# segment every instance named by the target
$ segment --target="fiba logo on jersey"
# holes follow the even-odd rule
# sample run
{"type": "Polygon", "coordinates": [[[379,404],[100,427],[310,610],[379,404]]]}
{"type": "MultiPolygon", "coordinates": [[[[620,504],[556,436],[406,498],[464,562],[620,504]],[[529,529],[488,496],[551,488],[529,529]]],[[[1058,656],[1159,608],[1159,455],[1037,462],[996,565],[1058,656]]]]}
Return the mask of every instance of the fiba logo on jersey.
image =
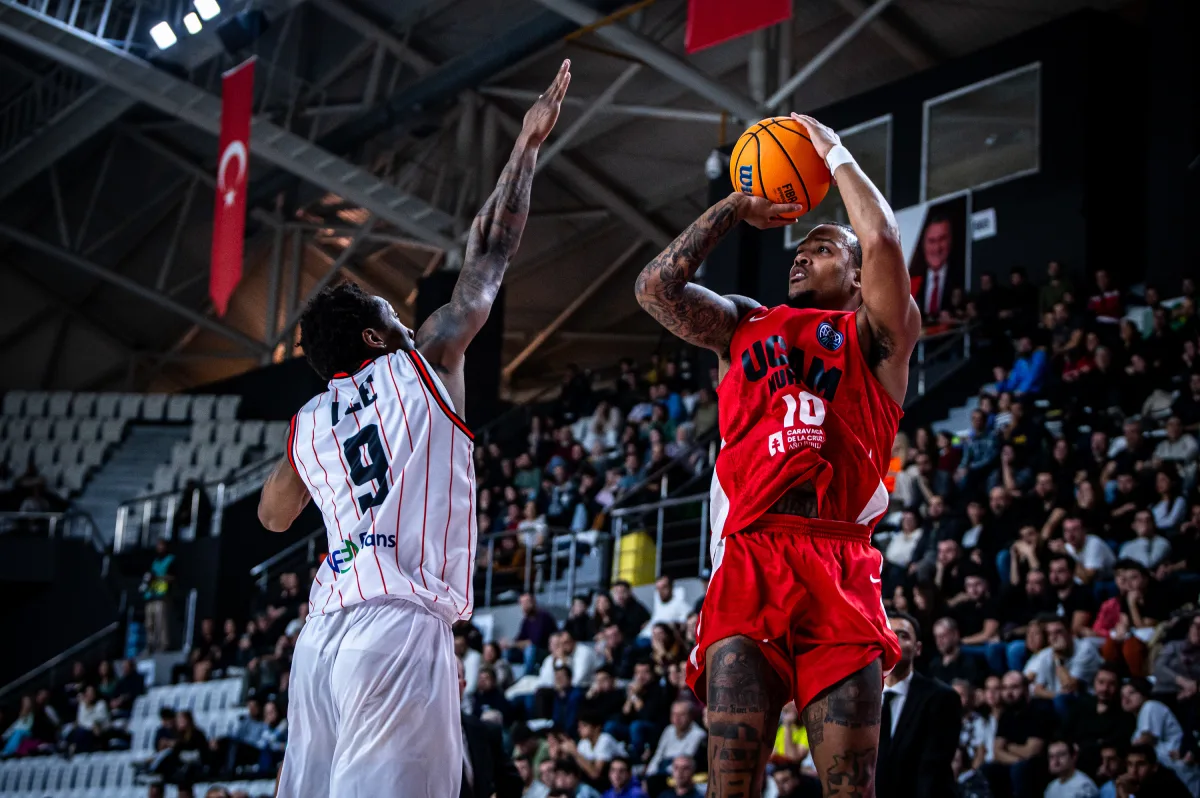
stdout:
{"type": "Polygon", "coordinates": [[[342,546],[334,550],[330,551],[328,557],[330,565],[335,572],[344,574],[351,570],[353,566],[353,561],[360,548],[350,540],[346,540],[342,542],[342,546]]]}
{"type": "Polygon", "coordinates": [[[818,342],[825,348],[830,351],[835,351],[841,347],[844,341],[844,335],[840,332],[834,329],[832,325],[828,322],[822,322],[818,327],[816,334],[818,342]]]}

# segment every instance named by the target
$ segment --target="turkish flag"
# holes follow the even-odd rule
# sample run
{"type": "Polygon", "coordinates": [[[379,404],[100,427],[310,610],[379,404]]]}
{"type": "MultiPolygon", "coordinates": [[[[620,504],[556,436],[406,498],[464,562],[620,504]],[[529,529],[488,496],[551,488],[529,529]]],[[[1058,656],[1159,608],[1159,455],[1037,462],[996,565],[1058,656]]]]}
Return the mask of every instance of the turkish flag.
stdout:
{"type": "Polygon", "coordinates": [[[710,0],[689,0],[685,44],[688,53],[692,53],[778,23],[790,18],[792,14],[792,0],[710,0]]]}
{"type": "Polygon", "coordinates": [[[216,184],[210,278],[210,295],[218,315],[224,316],[230,298],[242,275],[250,129],[252,111],[254,66],[257,59],[253,57],[223,75],[221,124],[216,184]]]}

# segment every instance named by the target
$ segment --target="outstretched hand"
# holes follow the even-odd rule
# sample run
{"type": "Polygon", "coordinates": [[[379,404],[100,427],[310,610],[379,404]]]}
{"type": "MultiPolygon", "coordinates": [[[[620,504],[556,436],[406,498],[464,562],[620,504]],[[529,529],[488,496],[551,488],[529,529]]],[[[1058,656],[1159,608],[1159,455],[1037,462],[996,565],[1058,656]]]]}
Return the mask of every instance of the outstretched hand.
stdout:
{"type": "Polygon", "coordinates": [[[525,115],[523,122],[523,133],[536,145],[544,142],[554,127],[561,109],[561,104],[571,80],[570,67],[571,63],[568,58],[562,64],[554,80],[549,87],[537,100],[525,115]]]}

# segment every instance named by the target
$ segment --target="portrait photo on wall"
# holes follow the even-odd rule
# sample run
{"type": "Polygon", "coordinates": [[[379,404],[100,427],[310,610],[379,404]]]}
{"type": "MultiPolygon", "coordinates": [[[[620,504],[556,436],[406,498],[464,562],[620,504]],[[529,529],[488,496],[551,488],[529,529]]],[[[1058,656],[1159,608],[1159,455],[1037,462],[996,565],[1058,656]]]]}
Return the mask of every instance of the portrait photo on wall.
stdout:
{"type": "Polygon", "coordinates": [[[926,205],[920,232],[916,238],[909,264],[912,292],[927,323],[937,323],[945,312],[954,316],[965,304],[966,293],[969,289],[969,194],[965,193],[926,205]]]}

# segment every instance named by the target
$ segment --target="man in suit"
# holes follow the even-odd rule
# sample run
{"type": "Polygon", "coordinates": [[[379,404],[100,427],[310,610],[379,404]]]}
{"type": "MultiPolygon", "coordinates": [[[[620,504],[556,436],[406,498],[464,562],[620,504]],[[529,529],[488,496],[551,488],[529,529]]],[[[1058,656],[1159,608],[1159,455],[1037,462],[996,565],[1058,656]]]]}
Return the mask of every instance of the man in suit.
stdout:
{"type": "Polygon", "coordinates": [[[900,644],[901,658],[885,682],[876,782],[877,798],[955,798],[955,782],[952,773],[952,762],[958,742],[962,711],[958,694],[945,684],[915,672],[912,664],[921,651],[919,622],[905,613],[889,612],[889,623],[900,644]]]}
{"type": "Polygon", "coordinates": [[[937,322],[942,310],[949,308],[949,296],[953,288],[963,288],[961,271],[952,267],[949,262],[953,248],[953,223],[947,216],[934,215],[927,223],[921,237],[920,246],[925,269],[911,277],[911,292],[921,309],[923,317],[930,322],[937,322]]]}
{"type": "MultiPolygon", "coordinates": [[[[501,728],[484,723],[465,713],[461,713],[462,734],[464,739],[463,776],[460,789],[460,798],[520,798],[523,790],[522,780],[514,764],[504,753],[501,728]]],[[[458,658],[458,673],[460,698],[466,687],[465,671],[463,661],[458,658]]]]}

